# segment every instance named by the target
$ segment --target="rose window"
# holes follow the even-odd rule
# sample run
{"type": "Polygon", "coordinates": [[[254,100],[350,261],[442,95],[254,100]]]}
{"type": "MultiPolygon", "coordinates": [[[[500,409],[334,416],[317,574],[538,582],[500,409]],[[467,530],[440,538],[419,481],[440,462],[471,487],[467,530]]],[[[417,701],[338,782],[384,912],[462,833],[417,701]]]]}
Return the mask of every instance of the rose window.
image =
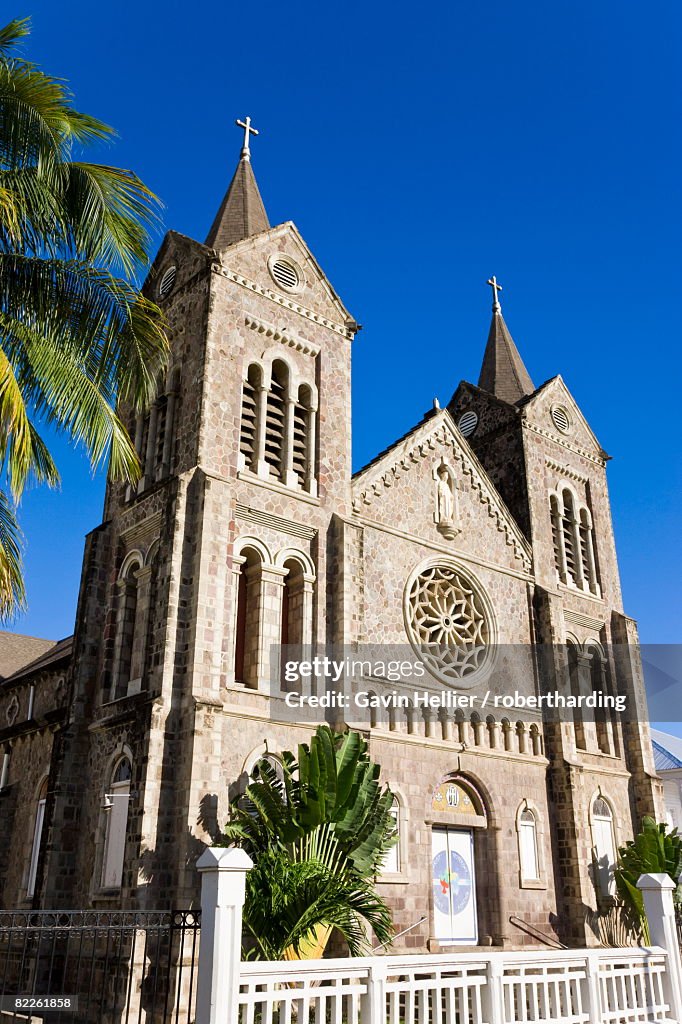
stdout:
{"type": "Polygon", "coordinates": [[[491,657],[492,627],[490,614],[480,591],[458,567],[438,563],[420,570],[411,578],[406,591],[406,621],[409,638],[416,652],[433,675],[447,683],[473,682],[472,676],[484,668],[491,657]]]}

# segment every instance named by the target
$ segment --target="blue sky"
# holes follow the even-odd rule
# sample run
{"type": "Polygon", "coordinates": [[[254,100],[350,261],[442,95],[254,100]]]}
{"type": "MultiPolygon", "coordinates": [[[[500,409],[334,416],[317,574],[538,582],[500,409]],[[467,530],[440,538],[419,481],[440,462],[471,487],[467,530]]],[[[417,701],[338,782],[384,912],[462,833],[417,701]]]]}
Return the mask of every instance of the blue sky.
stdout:
{"type": "MultiPolygon", "coordinates": [[[[536,385],[560,371],[612,459],[609,475],[626,610],[638,619],[644,643],[679,640],[679,445],[680,147],[680,81],[677,45],[682,29],[682,8],[669,0],[644,8],[630,0],[568,3],[438,3],[420,8],[400,3],[286,4],[202,5],[192,10],[177,2],[102,5],[37,1],[12,13],[33,15],[33,33],[25,52],[52,73],[68,79],[80,107],[116,126],[121,139],[97,157],[135,170],[164,200],[163,224],[203,240],[236,163],[241,139],[234,118],[249,113],[261,133],[253,144],[253,164],[272,224],[293,218],[349,309],[364,326],[354,348],[354,462],[361,465],[419,418],[437,395],[444,404],[461,378],[477,381],[491,311],[487,276],[501,279],[504,315],[536,385]]],[[[12,628],[57,638],[72,630],[84,534],[100,519],[104,479],[93,479],[83,457],[55,444],[63,479],[61,492],[32,491],[22,500],[30,610],[12,628]]]]}

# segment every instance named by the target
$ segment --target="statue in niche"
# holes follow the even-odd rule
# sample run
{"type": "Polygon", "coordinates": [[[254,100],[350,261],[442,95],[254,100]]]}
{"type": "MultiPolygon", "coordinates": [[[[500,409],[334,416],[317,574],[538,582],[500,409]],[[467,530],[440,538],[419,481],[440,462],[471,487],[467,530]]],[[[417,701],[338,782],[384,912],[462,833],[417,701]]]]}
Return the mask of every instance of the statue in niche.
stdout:
{"type": "Polygon", "coordinates": [[[435,482],[436,500],[436,509],[433,517],[438,531],[447,539],[454,539],[461,530],[456,524],[457,514],[456,484],[454,471],[442,457],[440,463],[434,468],[433,473],[435,482]]]}

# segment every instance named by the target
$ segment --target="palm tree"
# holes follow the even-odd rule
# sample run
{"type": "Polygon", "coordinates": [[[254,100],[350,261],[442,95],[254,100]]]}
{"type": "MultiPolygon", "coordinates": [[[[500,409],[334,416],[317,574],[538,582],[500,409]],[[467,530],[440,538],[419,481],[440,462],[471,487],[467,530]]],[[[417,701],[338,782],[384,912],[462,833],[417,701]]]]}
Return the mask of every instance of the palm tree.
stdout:
{"type": "Polygon", "coordinates": [[[322,948],[333,927],[337,927],[355,956],[366,946],[363,922],[371,926],[382,945],[390,941],[392,927],[389,909],[374,889],[374,881],[387,854],[398,838],[392,813],[393,793],[379,782],[380,766],[370,760],[365,740],[358,732],[335,733],[327,726],[319,726],[309,745],[299,744],[297,760],[289,750],[282,753],[279,770],[266,756],[259,761],[244,795],[231,804],[231,818],[224,831],[221,845],[239,843],[254,860],[254,868],[247,876],[247,894],[243,921],[255,942],[257,953],[271,959],[304,954],[312,947],[322,948]]]}
{"type": "Polygon", "coordinates": [[[29,480],[56,485],[59,473],[37,427],[49,425],[83,446],[95,468],[108,457],[111,478],[133,482],[141,472],[134,446],[116,409],[120,402],[141,410],[150,403],[167,360],[168,349],[160,309],[139,293],[134,278],[146,264],[156,198],[131,171],[74,159],[75,149],[113,137],[113,130],[99,120],[75,110],[66,86],[17,54],[17,45],[28,32],[28,19],[11,21],[0,33],[0,476],[0,619],[8,620],[25,602],[21,562],[21,541],[14,508],[29,480]]]}
{"type": "Polygon", "coordinates": [[[268,960],[320,958],[333,928],[337,928],[345,940],[353,957],[370,952],[365,925],[372,929],[381,944],[389,944],[393,933],[390,911],[369,880],[360,878],[353,872],[332,866],[310,855],[296,860],[280,849],[274,848],[257,856],[253,868],[247,874],[243,923],[253,943],[249,955],[268,960]]]}

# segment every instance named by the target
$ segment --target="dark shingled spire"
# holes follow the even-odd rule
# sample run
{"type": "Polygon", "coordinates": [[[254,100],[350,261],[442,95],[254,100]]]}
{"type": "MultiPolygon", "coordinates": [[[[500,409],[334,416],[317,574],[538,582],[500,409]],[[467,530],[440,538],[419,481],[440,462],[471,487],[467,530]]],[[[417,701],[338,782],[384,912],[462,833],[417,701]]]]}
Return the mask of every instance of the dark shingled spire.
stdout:
{"type": "Polygon", "coordinates": [[[497,291],[501,289],[494,277],[487,283],[493,285],[493,315],[478,384],[480,388],[511,404],[517,403],[520,399],[533,393],[535,388],[506,325],[497,296],[497,291]]]}
{"type": "Polygon", "coordinates": [[[271,228],[250,162],[250,136],[260,134],[251,125],[251,120],[248,116],[245,121],[237,120],[236,125],[244,129],[244,140],[240,160],[232,180],[207,237],[206,245],[217,250],[221,250],[236,242],[271,228]]]}

